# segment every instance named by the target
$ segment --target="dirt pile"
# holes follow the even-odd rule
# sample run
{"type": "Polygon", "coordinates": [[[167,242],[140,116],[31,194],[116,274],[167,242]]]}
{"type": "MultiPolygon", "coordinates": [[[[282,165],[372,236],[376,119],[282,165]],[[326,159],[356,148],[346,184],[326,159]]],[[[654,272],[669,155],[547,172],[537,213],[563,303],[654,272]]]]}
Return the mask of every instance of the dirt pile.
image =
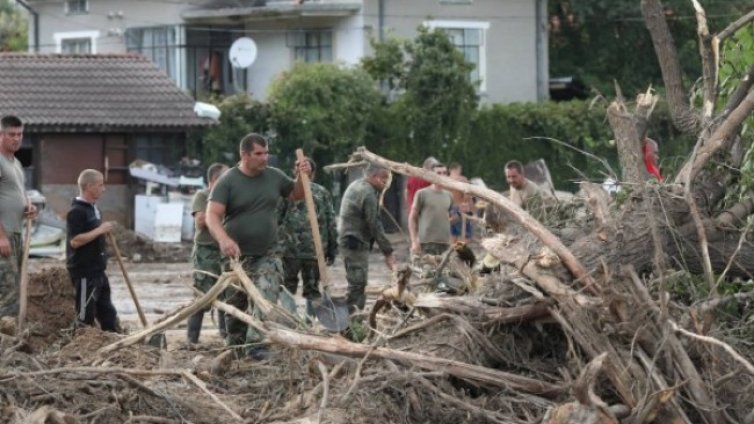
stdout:
{"type": "Polygon", "coordinates": [[[47,267],[38,272],[30,273],[29,282],[27,319],[30,335],[27,341],[34,352],[38,352],[43,350],[67,337],[70,337],[75,318],[75,291],[67,271],[62,265],[53,267],[47,267]]]}
{"type": "MultiPolygon", "coordinates": [[[[156,242],[143,235],[127,229],[121,225],[116,224],[113,233],[121,253],[127,260],[135,262],[163,262],[167,263],[186,262],[190,257],[192,244],[183,242],[179,243],[166,243],[156,242]]],[[[110,256],[113,257],[114,253],[111,247],[110,256]]]]}

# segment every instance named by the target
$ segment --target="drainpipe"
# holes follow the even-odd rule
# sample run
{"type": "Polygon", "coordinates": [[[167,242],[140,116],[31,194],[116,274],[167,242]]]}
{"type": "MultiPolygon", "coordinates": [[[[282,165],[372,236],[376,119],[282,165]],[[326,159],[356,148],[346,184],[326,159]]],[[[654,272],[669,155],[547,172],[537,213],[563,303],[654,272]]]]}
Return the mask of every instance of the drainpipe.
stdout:
{"type": "Polygon", "coordinates": [[[536,44],[536,73],[537,95],[537,100],[541,102],[549,99],[549,81],[548,50],[548,31],[547,0],[537,0],[535,4],[536,36],[535,34],[536,44]]]}
{"type": "Polygon", "coordinates": [[[385,15],[385,0],[378,0],[378,36],[380,42],[384,41],[384,37],[385,15]]]}
{"type": "Polygon", "coordinates": [[[33,46],[34,52],[38,53],[40,48],[39,23],[39,15],[26,1],[22,0],[16,0],[17,4],[18,4],[28,11],[28,13],[32,15],[33,19],[34,32],[33,35],[33,46]]]}

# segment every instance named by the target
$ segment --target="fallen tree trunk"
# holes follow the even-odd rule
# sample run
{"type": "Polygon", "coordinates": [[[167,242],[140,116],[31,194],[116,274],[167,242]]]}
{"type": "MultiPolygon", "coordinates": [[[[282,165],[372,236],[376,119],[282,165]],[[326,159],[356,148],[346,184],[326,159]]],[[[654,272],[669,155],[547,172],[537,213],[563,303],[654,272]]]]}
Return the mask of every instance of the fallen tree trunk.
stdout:
{"type": "Polygon", "coordinates": [[[563,386],[498,370],[456,361],[414,353],[350,342],[342,338],[326,337],[306,334],[283,328],[267,328],[262,322],[230,305],[216,300],[212,305],[264,333],[270,342],[298,349],[311,350],[351,357],[362,358],[368,355],[372,357],[393,360],[404,364],[432,371],[440,371],[458,378],[495,387],[501,387],[549,398],[561,395],[566,390],[563,386]]]}

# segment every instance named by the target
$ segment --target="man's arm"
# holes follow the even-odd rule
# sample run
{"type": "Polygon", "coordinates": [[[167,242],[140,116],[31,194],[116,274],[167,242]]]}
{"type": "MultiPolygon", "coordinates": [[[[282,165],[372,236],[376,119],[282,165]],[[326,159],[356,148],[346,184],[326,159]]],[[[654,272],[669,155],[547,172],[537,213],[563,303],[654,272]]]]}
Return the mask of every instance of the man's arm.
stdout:
{"type": "Polygon", "coordinates": [[[226,211],[226,205],[215,201],[210,201],[208,204],[205,219],[206,224],[212,236],[218,243],[222,252],[227,256],[234,258],[240,256],[240,250],[236,242],[229,237],[222,224],[223,219],[226,211]]]}
{"type": "Polygon", "coordinates": [[[6,257],[10,256],[11,252],[10,241],[5,230],[3,225],[0,222],[0,255],[6,257]]]}
{"type": "Polygon", "coordinates": [[[207,225],[206,224],[206,214],[204,211],[194,212],[194,220],[196,225],[198,229],[205,229],[207,225]]]}
{"type": "Polygon", "coordinates": [[[371,236],[375,239],[382,253],[386,256],[392,256],[393,249],[390,242],[386,236],[379,215],[379,205],[376,195],[371,196],[367,196],[363,204],[365,219],[369,228],[371,236]]]}
{"type": "Polygon", "coordinates": [[[418,238],[418,232],[417,230],[418,226],[419,212],[418,207],[419,201],[418,196],[415,199],[413,207],[411,209],[409,216],[409,231],[411,243],[411,251],[418,254],[420,251],[420,244],[418,238]]]}
{"type": "Polygon", "coordinates": [[[296,161],[297,174],[294,183],[293,189],[288,197],[289,200],[296,201],[304,199],[305,195],[303,181],[301,177],[302,172],[308,175],[311,170],[311,165],[307,159],[302,159],[296,161]]]}
{"type": "Polygon", "coordinates": [[[107,234],[111,232],[113,228],[113,224],[110,222],[104,222],[94,229],[90,231],[78,234],[70,239],[70,244],[73,249],[77,249],[82,246],[86,245],[98,238],[99,236],[107,234]]]}

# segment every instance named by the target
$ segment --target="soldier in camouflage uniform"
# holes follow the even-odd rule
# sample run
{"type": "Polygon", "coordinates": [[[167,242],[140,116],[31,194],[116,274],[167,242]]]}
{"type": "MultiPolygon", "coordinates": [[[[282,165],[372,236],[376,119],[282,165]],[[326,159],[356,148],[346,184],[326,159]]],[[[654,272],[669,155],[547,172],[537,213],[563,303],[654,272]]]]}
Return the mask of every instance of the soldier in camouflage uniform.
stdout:
{"type": "Polygon", "coordinates": [[[36,214],[36,208],[28,203],[25,193],[25,181],[23,169],[14,153],[20,149],[23,136],[23,125],[21,120],[14,116],[5,116],[0,121],[0,316],[17,316],[19,304],[19,289],[20,273],[23,251],[21,236],[24,218],[33,219],[36,214]]]}
{"type": "Polygon", "coordinates": [[[385,257],[385,264],[392,270],[395,264],[395,259],[390,241],[386,238],[384,230],[380,220],[380,209],[378,195],[385,187],[389,174],[387,169],[371,164],[367,169],[365,177],[354,182],[347,188],[342,198],[339,219],[339,235],[338,244],[345,266],[348,285],[347,302],[352,313],[359,309],[363,309],[366,301],[365,289],[368,281],[368,259],[371,242],[376,241],[379,248],[385,257]]]}
{"type": "MultiPolygon", "coordinates": [[[[194,246],[192,252],[192,264],[195,271],[205,271],[193,273],[195,287],[203,292],[207,292],[214,284],[217,279],[207,273],[219,276],[222,272],[222,256],[218,245],[209,232],[206,225],[206,212],[209,195],[212,189],[219,178],[228,168],[225,164],[215,163],[209,166],[207,173],[208,188],[195,192],[192,203],[192,214],[195,224],[194,246]]],[[[189,318],[187,329],[187,339],[190,344],[198,343],[205,310],[200,310],[189,318]]],[[[225,338],[225,321],[223,312],[218,311],[218,325],[221,336],[225,338]]]]}
{"type": "MultiPolygon", "coordinates": [[[[241,259],[245,270],[257,287],[270,302],[276,303],[282,282],[282,264],[275,251],[278,244],[276,211],[281,197],[299,201],[305,196],[301,179],[292,180],[278,169],[268,166],[268,152],[267,141],[262,135],[251,133],[240,141],[240,162],[221,176],[211,192],[207,211],[206,222],[212,236],[217,241],[224,257],[241,259]]],[[[263,343],[263,335],[230,315],[226,315],[226,342],[230,345],[251,344],[247,354],[256,359],[262,359],[268,356],[267,348],[263,343]]],[[[226,302],[242,310],[246,310],[257,318],[265,319],[259,308],[249,302],[247,294],[230,288],[225,294],[226,302]]],[[[297,161],[296,167],[299,172],[309,172],[311,168],[307,160],[297,161]]]]}
{"type": "MultiPolygon", "coordinates": [[[[289,292],[296,294],[299,281],[299,272],[303,281],[303,295],[308,301],[320,297],[318,283],[320,278],[312,232],[308,218],[306,205],[304,201],[294,201],[284,200],[281,204],[281,214],[282,220],[280,229],[283,248],[284,285],[289,292]]],[[[327,189],[313,182],[316,169],[316,164],[309,158],[312,171],[310,177],[310,186],[316,211],[322,245],[325,255],[326,262],[329,266],[334,262],[337,251],[337,235],[334,210],[331,196],[327,189]]]]}

